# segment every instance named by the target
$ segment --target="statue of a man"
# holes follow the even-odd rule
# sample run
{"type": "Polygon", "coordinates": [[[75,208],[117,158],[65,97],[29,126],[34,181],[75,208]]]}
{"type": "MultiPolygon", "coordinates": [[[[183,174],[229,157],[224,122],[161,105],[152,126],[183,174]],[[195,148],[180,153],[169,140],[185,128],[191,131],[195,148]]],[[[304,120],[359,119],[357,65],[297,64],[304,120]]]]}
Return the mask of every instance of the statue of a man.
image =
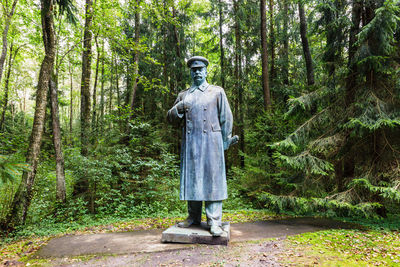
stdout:
{"type": "Polygon", "coordinates": [[[192,84],[190,88],[179,93],[174,105],[168,112],[167,117],[170,122],[183,125],[183,132],[181,148],[180,199],[188,201],[188,216],[185,221],[178,223],[178,227],[188,227],[201,224],[202,203],[204,200],[208,226],[213,236],[221,236],[222,232],[221,224],[222,210],[222,200],[227,199],[227,188],[225,168],[224,151],[232,144],[238,141],[238,136],[231,137],[233,120],[228,101],[223,88],[208,84],[206,80],[209,61],[205,57],[196,56],[187,60],[187,65],[190,69],[192,84]]]}

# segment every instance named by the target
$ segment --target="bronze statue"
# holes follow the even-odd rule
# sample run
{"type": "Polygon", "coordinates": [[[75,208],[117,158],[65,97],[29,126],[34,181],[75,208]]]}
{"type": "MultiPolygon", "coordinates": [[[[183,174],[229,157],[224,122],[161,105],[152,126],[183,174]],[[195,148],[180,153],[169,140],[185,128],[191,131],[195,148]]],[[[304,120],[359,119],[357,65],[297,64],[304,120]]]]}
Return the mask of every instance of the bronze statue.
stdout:
{"type": "Polygon", "coordinates": [[[204,200],[208,226],[213,236],[221,236],[222,200],[227,199],[227,189],[225,168],[224,151],[239,140],[237,136],[231,137],[233,120],[232,114],[224,89],[218,86],[208,84],[206,80],[209,61],[205,57],[196,56],[187,60],[187,65],[190,69],[192,80],[191,87],[179,93],[174,105],[168,112],[167,116],[169,121],[182,126],[182,133],[180,179],[180,200],[188,200],[188,218],[177,225],[181,227],[189,227],[193,225],[199,225],[201,221],[202,204],[204,200]]]}

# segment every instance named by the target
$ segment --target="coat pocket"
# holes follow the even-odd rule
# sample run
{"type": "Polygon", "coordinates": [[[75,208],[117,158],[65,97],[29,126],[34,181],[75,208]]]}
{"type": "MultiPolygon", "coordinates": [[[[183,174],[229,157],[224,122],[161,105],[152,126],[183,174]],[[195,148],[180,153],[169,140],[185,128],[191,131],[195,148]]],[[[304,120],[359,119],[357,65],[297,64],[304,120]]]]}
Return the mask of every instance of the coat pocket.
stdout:
{"type": "Polygon", "coordinates": [[[213,124],[212,125],[212,131],[215,132],[220,132],[221,130],[221,128],[219,124],[217,123],[213,124]]]}

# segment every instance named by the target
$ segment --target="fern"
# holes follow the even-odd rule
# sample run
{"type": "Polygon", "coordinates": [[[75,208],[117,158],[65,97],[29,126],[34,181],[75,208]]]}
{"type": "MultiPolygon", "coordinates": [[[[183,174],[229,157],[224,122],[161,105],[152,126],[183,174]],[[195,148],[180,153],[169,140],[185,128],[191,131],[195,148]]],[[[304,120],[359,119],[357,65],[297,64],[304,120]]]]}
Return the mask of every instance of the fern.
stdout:
{"type": "Polygon", "coordinates": [[[0,155],[0,185],[9,182],[15,182],[20,175],[22,171],[27,170],[29,169],[29,165],[25,163],[21,163],[15,160],[10,157],[5,157],[7,156],[0,155]]]}
{"type": "Polygon", "coordinates": [[[382,128],[389,127],[391,128],[400,126],[400,110],[393,105],[381,99],[371,90],[367,90],[363,97],[359,102],[355,104],[357,116],[352,117],[343,127],[349,129],[353,129],[357,132],[361,133],[365,130],[370,131],[375,131],[382,128]]]}
{"type": "Polygon", "coordinates": [[[282,161],[287,165],[294,169],[304,171],[308,175],[320,175],[327,176],[334,170],[333,165],[329,162],[316,157],[310,154],[307,150],[295,156],[287,156],[277,152],[274,153],[274,157],[282,161]]]}
{"type": "Polygon", "coordinates": [[[362,190],[367,192],[371,194],[376,194],[385,199],[391,201],[400,202],[400,190],[398,189],[398,185],[385,187],[383,186],[376,186],[372,185],[368,179],[364,178],[359,178],[357,179],[353,179],[350,184],[349,182],[348,188],[353,188],[358,191],[362,190]]]}
{"type": "Polygon", "coordinates": [[[355,205],[345,202],[335,200],[331,200],[327,198],[308,198],[289,196],[279,196],[264,192],[258,195],[258,199],[265,207],[278,213],[288,212],[292,212],[298,215],[323,215],[333,217],[348,217],[369,218],[378,219],[377,210],[383,206],[379,203],[360,203],[355,205]]]}

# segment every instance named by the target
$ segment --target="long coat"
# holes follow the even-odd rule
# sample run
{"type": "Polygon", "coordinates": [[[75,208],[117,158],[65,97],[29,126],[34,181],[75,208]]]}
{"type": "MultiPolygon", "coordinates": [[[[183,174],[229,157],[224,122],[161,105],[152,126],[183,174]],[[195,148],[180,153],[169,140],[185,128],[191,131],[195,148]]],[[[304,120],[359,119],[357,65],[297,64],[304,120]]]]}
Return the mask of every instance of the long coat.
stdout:
{"type": "Polygon", "coordinates": [[[182,125],[181,163],[180,170],[180,200],[206,201],[215,201],[227,199],[227,191],[224,152],[229,146],[229,141],[231,137],[233,120],[229,104],[224,91],[221,87],[210,85],[205,82],[198,87],[192,87],[184,91],[180,92],[174,105],[168,112],[167,117],[170,122],[182,125]],[[185,113],[180,114],[177,108],[177,104],[183,100],[185,113]]]}

